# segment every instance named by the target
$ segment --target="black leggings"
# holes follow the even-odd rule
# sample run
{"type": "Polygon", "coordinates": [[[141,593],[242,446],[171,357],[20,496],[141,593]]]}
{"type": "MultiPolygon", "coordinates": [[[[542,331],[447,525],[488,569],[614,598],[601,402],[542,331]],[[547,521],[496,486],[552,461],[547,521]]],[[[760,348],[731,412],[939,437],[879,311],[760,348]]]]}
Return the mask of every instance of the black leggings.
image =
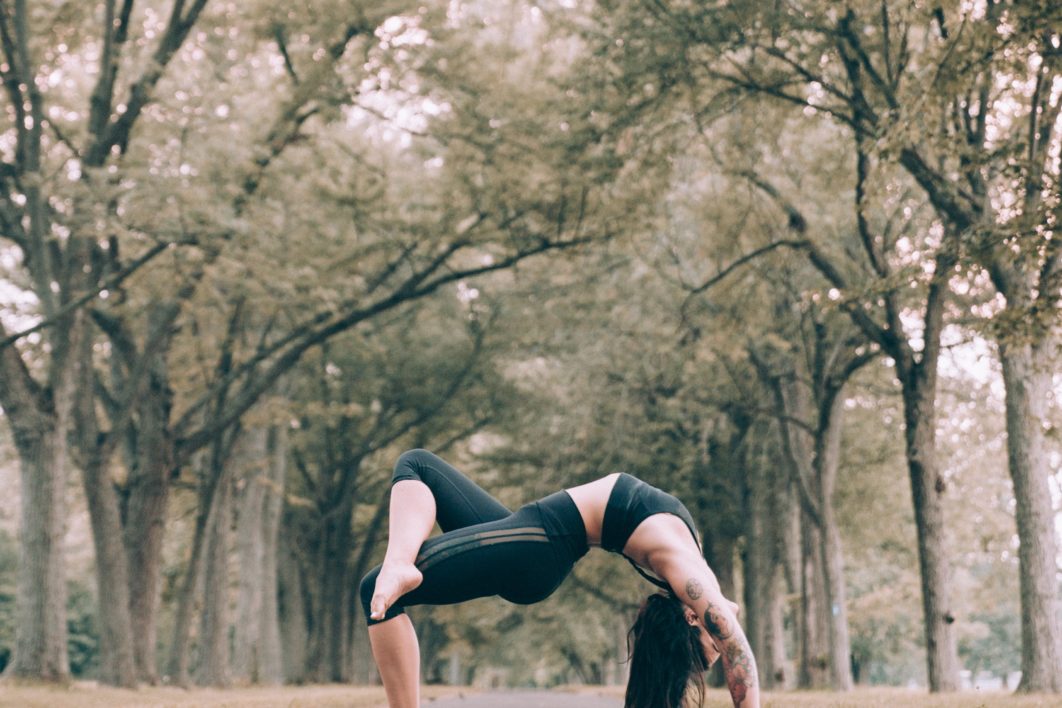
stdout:
{"type": "Polygon", "coordinates": [[[453,604],[476,598],[495,595],[517,604],[529,604],[546,599],[560,584],[578,559],[587,552],[586,532],[579,511],[567,493],[562,491],[522,507],[514,513],[436,455],[424,450],[412,450],[402,454],[395,467],[392,483],[408,479],[419,480],[428,486],[436,501],[436,520],[444,534],[428,539],[422,546],[414,564],[423,574],[422,584],[399,599],[387,612],[384,620],[369,620],[370,605],[380,567],[373,568],[361,581],[360,597],[369,625],[401,615],[407,606],[453,604]]]}

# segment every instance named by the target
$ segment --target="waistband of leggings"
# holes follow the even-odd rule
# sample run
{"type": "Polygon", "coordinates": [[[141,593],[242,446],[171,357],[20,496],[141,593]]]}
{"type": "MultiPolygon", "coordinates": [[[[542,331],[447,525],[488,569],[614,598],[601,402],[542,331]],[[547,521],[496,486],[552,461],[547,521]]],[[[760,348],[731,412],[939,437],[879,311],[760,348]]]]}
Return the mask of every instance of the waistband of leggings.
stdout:
{"type": "Polygon", "coordinates": [[[585,526],[578,508],[567,491],[562,490],[546,497],[535,503],[540,513],[547,535],[564,550],[572,564],[589,551],[585,526]]]}

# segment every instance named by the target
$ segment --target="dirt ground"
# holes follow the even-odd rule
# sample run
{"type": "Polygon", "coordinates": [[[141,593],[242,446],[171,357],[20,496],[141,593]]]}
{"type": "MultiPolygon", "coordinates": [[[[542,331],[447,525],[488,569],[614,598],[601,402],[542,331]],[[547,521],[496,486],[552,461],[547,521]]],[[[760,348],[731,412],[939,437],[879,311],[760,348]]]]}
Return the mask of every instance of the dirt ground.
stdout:
{"type": "MultiPolygon", "coordinates": [[[[174,687],[147,687],[136,690],[113,689],[79,682],[67,688],[0,685],[0,708],[380,708],[386,705],[383,689],[375,687],[358,687],[334,685],[290,686],[274,688],[202,689],[186,690],[174,687]]],[[[452,688],[426,687],[423,692],[426,705],[432,699],[448,695],[457,695],[462,690],[452,688]]]]}
{"type": "MultiPolygon", "coordinates": [[[[384,694],[381,688],[329,685],[234,689],[196,689],[188,691],[170,687],[143,688],[135,691],[107,688],[85,683],[76,683],[67,688],[0,685],[0,708],[341,708],[385,708],[384,694]]],[[[928,708],[1062,708],[1062,698],[1043,696],[1014,696],[1009,694],[968,692],[946,696],[931,696],[923,692],[900,689],[862,689],[846,695],[813,692],[767,693],[764,703],[766,708],[892,708],[897,707],[928,708]]],[[[622,688],[574,688],[553,693],[540,691],[522,692],[479,693],[468,689],[443,687],[424,687],[424,708],[621,708],[622,688]]],[[[731,704],[725,691],[711,690],[703,708],[728,708],[731,704]]]]}
{"type": "MultiPolygon", "coordinates": [[[[823,692],[781,692],[765,694],[763,703],[765,708],[1032,708],[1062,708],[1062,696],[1017,696],[1007,693],[984,693],[972,691],[959,693],[946,696],[930,695],[924,691],[895,688],[876,688],[872,689],[858,689],[848,694],[839,694],[823,692]]],[[[730,708],[732,703],[726,690],[708,690],[704,708],[730,708]]],[[[607,688],[577,689],[585,690],[594,695],[611,695],[620,701],[617,706],[622,705],[623,688],[607,688]]]]}

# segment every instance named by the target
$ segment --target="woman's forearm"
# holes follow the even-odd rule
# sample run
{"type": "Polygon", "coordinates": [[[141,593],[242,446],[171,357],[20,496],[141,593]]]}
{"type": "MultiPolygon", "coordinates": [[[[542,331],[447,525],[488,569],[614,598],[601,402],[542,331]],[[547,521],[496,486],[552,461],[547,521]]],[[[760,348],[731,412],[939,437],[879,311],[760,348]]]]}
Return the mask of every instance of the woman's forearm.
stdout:
{"type": "Polygon", "coordinates": [[[760,704],[756,662],[746,637],[739,626],[731,637],[721,642],[721,659],[726,680],[735,708],[759,708],[760,704]]]}
{"type": "Polygon", "coordinates": [[[735,708],[759,708],[760,704],[757,665],[747,638],[735,615],[736,606],[722,595],[717,580],[702,558],[690,556],[677,556],[672,563],[663,566],[664,576],[681,600],[694,611],[719,650],[727,683],[735,708]]]}

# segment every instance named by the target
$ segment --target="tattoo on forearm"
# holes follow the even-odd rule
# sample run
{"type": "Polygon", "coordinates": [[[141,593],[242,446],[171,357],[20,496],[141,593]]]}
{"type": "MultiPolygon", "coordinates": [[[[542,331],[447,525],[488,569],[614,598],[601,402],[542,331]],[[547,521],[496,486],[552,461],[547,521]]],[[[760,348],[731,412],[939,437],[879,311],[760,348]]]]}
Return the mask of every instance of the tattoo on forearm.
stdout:
{"type": "Polygon", "coordinates": [[[751,650],[746,639],[742,634],[725,646],[722,655],[724,670],[729,690],[736,705],[740,705],[746,698],[749,690],[757,685],[758,681],[756,666],[751,650]]]}
{"type": "Polygon", "coordinates": [[[686,584],[686,591],[691,600],[698,600],[703,594],[703,586],[694,578],[690,578],[686,584]]]}
{"type": "Polygon", "coordinates": [[[727,616],[719,606],[710,602],[704,616],[704,624],[709,633],[720,640],[728,639],[733,633],[730,621],[727,616]]]}

